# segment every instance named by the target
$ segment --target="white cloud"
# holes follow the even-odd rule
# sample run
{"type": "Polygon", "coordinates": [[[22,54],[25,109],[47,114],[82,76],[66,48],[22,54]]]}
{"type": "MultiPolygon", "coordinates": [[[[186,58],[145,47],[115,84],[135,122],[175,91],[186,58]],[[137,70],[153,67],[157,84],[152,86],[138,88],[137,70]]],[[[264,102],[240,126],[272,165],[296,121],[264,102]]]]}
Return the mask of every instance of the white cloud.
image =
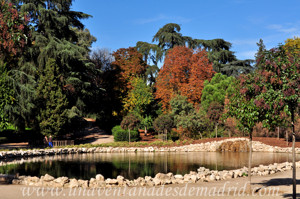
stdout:
{"type": "Polygon", "coordinates": [[[268,29],[274,30],[278,32],[289,34],[293,34],[294,35],[299,33],[300,31],[300,25],[296,23],[297,24],[290,24],[286,25],[274,24],[267,26],[268,29]]]}
{"type": "Polygon", "coordinates": [[[152,18],[143,18],[135,20],[135,24],[136,23],[140,25],[147,24],[147,23],[151,23],[159,21],[166,20],[173,21],[179,23],[187,23],[191,21],[191,19],[179,16],[169,16],[161,14],[159,15],[158,15],[152,18]]]}

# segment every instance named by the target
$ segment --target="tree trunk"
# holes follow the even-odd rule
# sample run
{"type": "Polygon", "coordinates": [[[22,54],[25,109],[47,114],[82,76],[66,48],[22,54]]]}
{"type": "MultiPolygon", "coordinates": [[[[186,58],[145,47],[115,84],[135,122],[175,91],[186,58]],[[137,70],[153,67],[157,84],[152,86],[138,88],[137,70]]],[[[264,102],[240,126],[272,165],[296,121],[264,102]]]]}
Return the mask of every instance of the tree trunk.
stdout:
{"type": "Polygon", "coordinates": [[[200,139],[204,138],[202,136],[202,135],[201,131],[200,133],[199,131],[200,139]]]}
{"type": "Polygon", "coordinates": [[[286,131],[286,139],[287,147],[289,144],[289,140],[288,131],[286,131]]]}
{"type": "Polygon", "coordinates": [[[292,154],[293,158],[292,156],[293,173],[293,199],[296,199],[296,167],[295,158],[296,160],[295,153],[295,133],[294,116],[294,112],[292,109],[291,113],[292,125],[292,154]]]}
{"type": "Polygon", "coordinates": [[[280,137],[280,127],[276,127],[278,128],[277,131],[278,129],[277,135],[278,133],[278,141],[280,137]]]}
{"type": "Polygon", "coordinates": [[[145,128],[144,135],[147,136],[147,127],[145,125],[145,128]]]}
{"type": "Polygon", "coordinates": [[[130,136],[131,138],[130,133],[130,129],[128,129],[129,131],[129,144],[130,142],[130,136]]]}
{"type": "Polygon", "coordinates": [[[217,137],[218,128],[218,123],[216,123],[215,128],[216,139],[218,136],[217,137]]]}
{"type": "Polygon", "coordinates": [[[25,124],[25,122],[23,118],[19,118],[16,125],[17,127],[17,132],[21,134],[25,133],[25,127],[26,129],[25,124]]]}
{"type": "Polygon", "coordinates": [[[252,157],[252,132],[250,132],[249,135],[249,160],[248,169],[248,173],[249,189],[249,195],[251,192],[251,173],[252,157]]]}

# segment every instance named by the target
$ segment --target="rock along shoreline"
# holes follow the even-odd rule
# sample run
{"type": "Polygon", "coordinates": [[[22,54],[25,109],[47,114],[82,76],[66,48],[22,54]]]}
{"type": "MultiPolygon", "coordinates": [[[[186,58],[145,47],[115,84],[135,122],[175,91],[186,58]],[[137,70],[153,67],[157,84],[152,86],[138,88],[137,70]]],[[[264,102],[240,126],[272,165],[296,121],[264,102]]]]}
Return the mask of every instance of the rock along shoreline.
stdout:
{"type": "MultiPolygon", "coordinates": [[[[167,174],[159,173],[154,177],[148,176],[142,177],[132,180],[125,179],[123,176],[119,176],[115,179],[106,179],[100,174],[97,175],[89,180],[71,179],[64,177],[55,178],[47,174],[40,177],[22,176],[11,178],[12,184],[16,184],[30,186],[55,187],[78,188],[76,187],[89,188],[118,187],[127,186],[155,186],[171,184],[177,184],[203,182],[207,182],[225,180],[233,178],[244,177],[248,175],[248,168],[244,167],[240,169],[219,171],[215,170],[210,170],[201,166],[197,171],[190,171],[190,173],[185,175],[169,173],[167,174]]],[[[29,157],[66,154],[87,153],[115,153],[138,152],[193,152],[200,151],[204,152],[229,151],[247,151],[248,138],[234,138],[224,140],[198,144],[194,144],[176,147],[147,147],[143,148],[135,147],[112,147],[70,148],[63,148],[45,149],[31,150],[9,151],[0,152],[0,159],[11,159],[23,157],[29,157]]],[[[253,167],[251,171],[251,175],[258,175],[262,176],[292,169],[292,163],[287,162],[283,163],[276,163],[265,166],[261,165],[257,167],[253,167]]],[[[266,145],[260,142],[254,141],[253,144],[253,152],[271,152],[280,153],[291,152],[291,148],[283,148],[266,145]]],[[[296,167],[300,169],[300,161],[296,163],[296,167]]],[[[296,153],[300,153],[300,148],[296,148],[296,153]]]]}

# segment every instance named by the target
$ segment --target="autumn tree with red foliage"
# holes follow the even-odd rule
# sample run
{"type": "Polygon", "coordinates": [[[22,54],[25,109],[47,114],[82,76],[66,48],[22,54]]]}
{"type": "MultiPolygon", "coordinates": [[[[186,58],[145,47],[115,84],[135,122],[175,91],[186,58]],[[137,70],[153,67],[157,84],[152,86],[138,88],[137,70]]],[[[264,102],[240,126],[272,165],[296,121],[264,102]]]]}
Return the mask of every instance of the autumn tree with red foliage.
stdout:
{"type": "Polygon", "coordinates": [[[146,71],[147,65],[143,60],[143,55],[137,51],[137,49],[133,47],[128,47],[130,48],[121,48],[117,50],[117,51],[113,53],[115,60],[112,64],[114,66],[120,69],[120,78],[123,83],[128,84],[133,77],[135,77],[144,76],[146,71]]]}
{"type": "Polygon", "coordinates": [[[261,53],[257,60],[258,69],[254,74],[243,76],[245,75],[240,75],[240,93],[238,93],[232,99],[229,112],[233,113],[249,131],[250,149],[249,168],[251,168],[251,148],[252,132],[256,122],[263,121],[264,126],[271,130],[280,125],[286,124],[288,121],[284,115],[288,115],[290,118],[290,125],[292,128],[292,133],[293,143],[292,147],[293,159],[293,198],[296,198],[296,186],[295,143],[295,138],[296,134],[295,129],[295,115],[299,109],[300,101],[300,55],[293,49],[286,50],[282,45],[278,47],[261,53]]]}
{"type": "Polygon", "coordinates": [[[182,46],[177,46],[169,50],[166,56],[164,64],[158,75],[157,79],[156,88],[156,98],[161,100],[162,105],[164,110],[169,110],[170,106],[169,102],[174,96],[178,95],[186,96],[189,102],[193,103],[194,106],[200,103],[202,90],[203,90],[205,80],[210,80],[215,73],[213,70],[212,65],[209,61],[206,50],[199,50],[195,51],[186,47],[182,46]]]}
{"type": "Polygon", "coordinates": [[[17,9],[14,7],[12,3],[6,3],[8,2],[2,0],[0,3],[0,56],[9,61],[12,57],[17,55],[24,47],[28,39],[28,34],[29,30],[27,26],[29,19],[29,17],[25,14],[19,13],[17,9]]]}
{"type": "MultiPolygon", "coordinates": [[[[254,103],[260,110],[263,117],[263,124],[271,130],[279,124],[283,124],[287,122],[286,118],[284,116],[286,113],[290,118],[290,125],[292,129],[292,136],[293,142],[292,146],[293,162],[293,198],[296,198],[296,182],[295,147],[296,132],[295,129],[295,115],[299,109],[300,103],[300,55],[297,51],[297,47],[293,46],[286,49],[283,45],[278,47],[270,50],[271,51],[266,51],[259,57],[257,61],[259,68],[258,72],[252,80],[253,88],[245,87],[245,93],[247,96],[252,95],[256,95],[254,103]]],[[[249,81],[249,79],[245,79],[244,81],[249,81]]]]}

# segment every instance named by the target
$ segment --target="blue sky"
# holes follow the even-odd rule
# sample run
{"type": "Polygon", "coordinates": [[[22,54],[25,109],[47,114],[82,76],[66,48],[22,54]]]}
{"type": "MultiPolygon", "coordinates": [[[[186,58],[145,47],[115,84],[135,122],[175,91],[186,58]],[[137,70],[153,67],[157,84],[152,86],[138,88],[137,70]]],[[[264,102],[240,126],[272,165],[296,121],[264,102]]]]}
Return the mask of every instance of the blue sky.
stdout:
{"type": "Polygon", "coordinates": [[[167,23],[176,23],[181,25],[181,33],[186,36],[199,39],[209,39],[222,38],[232,43],[232,49],[235,53],[238,59],[253,59],[257,48],[256,43],[262,38],[267,48],[271,48],[276,46],[280,43],[284,43],[287,38],[292,38],[295,36],[300,36],[300,0],[193,0],[149,0],[145,1],[141,0],[75,0],[73,4],[73,10],[84,12],[94,17],[82,21],[92,34],[98,39],[93,45],[93,49],[102,48],[108,48],[114,51],[120,48],[126,48],[130,46],[135,46],[136,42],[141,41],[151,42],[153,37],[157,31],[167,23]]]}

